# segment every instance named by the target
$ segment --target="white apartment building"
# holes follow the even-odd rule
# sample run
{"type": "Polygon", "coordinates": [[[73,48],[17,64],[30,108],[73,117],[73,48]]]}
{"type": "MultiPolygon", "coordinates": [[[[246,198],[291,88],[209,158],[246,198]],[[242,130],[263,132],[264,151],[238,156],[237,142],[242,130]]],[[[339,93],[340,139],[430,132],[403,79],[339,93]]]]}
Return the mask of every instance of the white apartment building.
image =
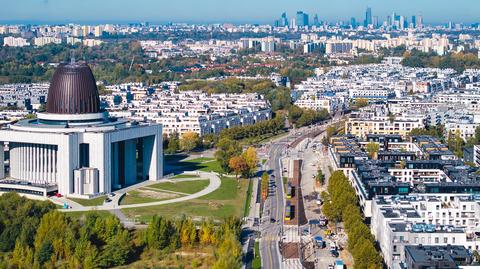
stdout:
{"type": "Polygon", "coordinates": [[[173,133],[183,134],[191,131],[196,132],[200,135],[215,134],[226,128],[254,124],[271,118],[271,111],[269,103],[261,96],[257,94],[207,94],[200,91],[186,91],[176,92],[178,83],[170,83],[161,88],[151,88],[140,85],[130,84],[108,87],[113,93],[101,98],[107,105],[111,115],[139,121],[149,121],[163,124],[164,133],[169,135],[173,133]]]}
{"type": "Polygon", "coordinates": [[[24,38],[18,37],[18,38],[11,36],[9,36],[4,38],[3,43],[4,46],[15,47],[19,47],[30,46],[30,43],[24,38]]]}
{"type": "Polygon", "coordinates": [[[379,243],[387,268],[400,268],[399,263],[405,260],[405,253],[404,249],[406,245],[435,245],[444,246],[448,244],[453,245],[462,245],[471,250],[478,250],[480,245],[480,239],[476,234],[479,228],[480,206],[480,196],[452,194],[419,194],[406,196],[389,196],[379,197],[373,200],[372,205],[371,232],[379,243]]]}
{"type": "Polygon", "coordinates": [[[43,37],[38,37],[34,38],[34,42],[33,42],[35,46],[42,46],[53,43],[56,44],[60,44],[62,43],[62,39],[60,38],[45,36],[43,37]]]}
{"type": "Polygon", "coordinates": [[[400,135],[405,138],[413,129],[418,128],[424,128],[423,118],[394,118],[393,120],[386,116],[379,116],[377,117],[357,117],[359,118],[350,117],[345,123],[345,129],[346,133],[354,135],[358,137],[365,138],[369,134],[393,134],[400,135]]]}

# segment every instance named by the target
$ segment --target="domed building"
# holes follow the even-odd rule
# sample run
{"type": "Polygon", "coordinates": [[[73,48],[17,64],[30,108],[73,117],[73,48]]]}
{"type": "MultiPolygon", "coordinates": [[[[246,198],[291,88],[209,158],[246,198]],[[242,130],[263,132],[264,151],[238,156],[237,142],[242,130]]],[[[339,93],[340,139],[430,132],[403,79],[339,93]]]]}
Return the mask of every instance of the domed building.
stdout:
{"type": "Polygon", "coordinates": [[[103,193],[107,193],[147,180],[155,181],[161,179],[163,170],[162,126],[158,124],[131,122],[126,120],[109,117],[108,113],[101,109],[96,81],[88,64],[71,62],[59,65],[54,74],[49,89],[45,111],[37,114],[37,119],[25,119],[0,130],[0,140],[3,145],[0,150],[9,152],[0,152],[0,192],[10,191],[43,196],[59,193],[67,196],[90,197],[103,193]]]}

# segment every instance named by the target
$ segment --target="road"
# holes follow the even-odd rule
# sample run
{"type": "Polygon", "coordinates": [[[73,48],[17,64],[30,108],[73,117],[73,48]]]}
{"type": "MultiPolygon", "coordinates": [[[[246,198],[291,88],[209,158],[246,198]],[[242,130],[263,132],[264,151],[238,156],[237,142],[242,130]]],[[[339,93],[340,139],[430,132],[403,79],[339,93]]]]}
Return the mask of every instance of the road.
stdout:
{"type": "Polygon", "coordinates": [[[323,125],[318,125],[312,128],[304,127],[293,131],[286,137],[271,142],[268,154],[269,158],[265,164],[265,168],[270,174],[274,178],[276,187],[264,203],[263,213],[260,228],[262,236],[260,242],[260,253],[262,261],[262,269],[279,269],[283,268],[283,263],[279,248],[279,243],[283,227],[283,221],[284,199],[282,173],[282,168],[280,164],[280,160],[288,151],[288,144],[296,140],[300,141],[309,137],[309,134],[320,130],[324,131],[327,125],[340,120],[340,115],[338,115],[323,125]],[[275,222],[269,220],[273,218],[275,222]]]}
{"type": "Polygon", "coordinates": [[[281,258],[278,244],[283,222],[283,205],[284,197],[280,163],[279,162],[282,155],[287,150],[287,144],[285,138],[277,142],[273,142],[270,147],[269,154],[270,157],[266,164],[267,169],[274,178],[275,180],[275,185],[274,192],[270,194],[265,202],[264,207],[261,227],[262,237],[260,241],[260,249],[262,260],[262,268],[267,269],[277,269],[282,268],[281,258]],[[276,219],[273,223],[269,219],[276,219]]]}

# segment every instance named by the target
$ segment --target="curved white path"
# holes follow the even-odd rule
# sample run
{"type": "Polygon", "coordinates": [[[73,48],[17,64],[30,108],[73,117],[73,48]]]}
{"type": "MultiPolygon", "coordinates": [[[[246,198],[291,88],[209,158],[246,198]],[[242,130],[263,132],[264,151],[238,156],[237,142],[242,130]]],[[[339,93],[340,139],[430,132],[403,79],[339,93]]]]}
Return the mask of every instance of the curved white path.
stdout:
{"type": "MultiPolygon", "coordinates": [[[[60,211],[67,212],[73,212],[93,210],[111,210],[152,206],[168,204],[187,201],[201,197],[210,193],[216,190],[220,187],[221,183],[221,179],[217,175],[213,173],[204,172],[200,172],[196,175],[199,175],[199,179],[208,178],[210,181],[209,185],[201,191],[185,196],[180,197],[172,199],[153,202],[136,204],[124,205],[117,205],[118,201],[121,195],[124,195],[125,192],[116,193],[118,198],[109,203],[98,206],[83,206],[76,204],[70,209],[60,209],[60,211]]],[[[152,184],[160,183],[163,181],[157,181],[152,184]]]]}

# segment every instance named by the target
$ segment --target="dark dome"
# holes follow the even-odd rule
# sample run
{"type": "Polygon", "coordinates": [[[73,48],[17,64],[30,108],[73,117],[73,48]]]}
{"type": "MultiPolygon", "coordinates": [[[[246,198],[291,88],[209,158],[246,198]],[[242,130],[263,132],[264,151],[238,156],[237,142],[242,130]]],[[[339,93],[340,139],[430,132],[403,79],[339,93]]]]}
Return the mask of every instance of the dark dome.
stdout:
{"type": "Polygon", "coordinates": [[[68,64],[60,64],[54,74],[49,89],[46,107],[46,113],[63,114],[75,114],[98,113],[100,112],[100,102],[95,79],[91,70],[87,64],[83,63],[77,63],[73,62],[68,64]]]}

